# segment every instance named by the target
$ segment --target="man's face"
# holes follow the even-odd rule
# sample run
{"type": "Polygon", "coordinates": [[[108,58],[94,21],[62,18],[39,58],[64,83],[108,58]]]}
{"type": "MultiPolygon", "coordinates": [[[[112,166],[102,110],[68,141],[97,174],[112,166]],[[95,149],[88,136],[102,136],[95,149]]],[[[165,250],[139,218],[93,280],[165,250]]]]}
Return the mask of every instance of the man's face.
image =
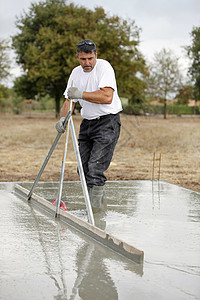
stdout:
{"type": "Polygon", "coordinates": [[[79,55],[78,53],[77,58],[80,64],[83,69],[84,72],[91,72],[93,69],[96,63],[97,56],[98,55],[94,53],[94,51],[90,52],[92,53],[79,52],[79,55]]]}

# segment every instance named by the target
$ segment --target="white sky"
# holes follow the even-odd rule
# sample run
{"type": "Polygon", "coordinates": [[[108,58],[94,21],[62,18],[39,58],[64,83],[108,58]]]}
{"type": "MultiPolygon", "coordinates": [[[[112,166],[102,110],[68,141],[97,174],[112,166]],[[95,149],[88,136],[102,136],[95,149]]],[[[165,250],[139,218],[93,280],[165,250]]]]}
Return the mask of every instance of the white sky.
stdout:
{"type": "MultiPolygon", "coordinates": [[[[193,26],[200,26],[200,0],[80,0],[71,1],[77,5],[84,6],[90,9],[94,9],[94,7],[101,6],[104,8],[105,12],[111,15],[117,15],[122,18],[135,20],[136,25],[142,29],[140,37],[141,40],[140,49],[146,59],[150,60],[155,52],[165,48],[173,50],[176,55],[180,58],[180,62],[183,70],[187,69],[188,61],[182,46],[191,45],[191,40],[190,33],[191,33],[193,26]]],[[[9,36],[16,33],[16,29],[15,25],[16,17],[20,15],[24,10],[27,12],[31,2],[39,3],[39,0],[1,0],[0,5],[0,38],[9,38],[9,36]]],[[[15,66],[12,73],[15,75],[19,74],[19,68],[15,66]]]]}

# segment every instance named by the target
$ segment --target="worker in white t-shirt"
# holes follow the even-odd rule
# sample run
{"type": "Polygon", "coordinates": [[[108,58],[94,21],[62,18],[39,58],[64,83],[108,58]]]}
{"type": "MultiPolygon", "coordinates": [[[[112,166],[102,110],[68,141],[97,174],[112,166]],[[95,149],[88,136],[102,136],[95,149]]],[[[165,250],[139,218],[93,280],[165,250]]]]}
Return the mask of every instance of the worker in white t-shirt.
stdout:
{"type": "Polygon", "coordinates": [[[120,127],[121,125],[119,113],[122,109],[121,102],[118,95],[114,70],[108,61],[101,59],[97,59],[97,54],[96,47],[93,41],[89,40],[85,40],[77,43],[77,58],[80,64],[79,66],[73,69],[68,81],[67,87],[64,93],[66,100],[63,105],[61,112],[61,118],[56,124],[56,130],[62,134],[65,130],[63,123],[69,107],[69,99],[73,99],[72,111],[74,108],[75,102],[79,101],[81,108],[81,115],[83,118],[80,128],[78,140],[79,144],[79,148],[90,199],[93,210],[95,212],[102,208],[104,199],[104,187],[106,180],[104,173],[109,167],[114,151],[117,142],[120,134],[120,127]]]}

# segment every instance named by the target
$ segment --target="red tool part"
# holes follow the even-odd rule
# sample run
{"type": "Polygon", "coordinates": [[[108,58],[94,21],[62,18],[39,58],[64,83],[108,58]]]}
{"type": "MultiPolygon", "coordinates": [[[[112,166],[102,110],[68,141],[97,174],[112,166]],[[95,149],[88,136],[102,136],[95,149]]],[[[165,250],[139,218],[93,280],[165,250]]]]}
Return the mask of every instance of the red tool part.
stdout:
{"type": "MultiPolygon", "coordinates": [[[[66,204],[62,201],[61,200],[60,208],[66,211],[67,209],[66,204]]],[[[52,204],[56,206],[56,199],[54,199],[52,203],[52,204]]]]}

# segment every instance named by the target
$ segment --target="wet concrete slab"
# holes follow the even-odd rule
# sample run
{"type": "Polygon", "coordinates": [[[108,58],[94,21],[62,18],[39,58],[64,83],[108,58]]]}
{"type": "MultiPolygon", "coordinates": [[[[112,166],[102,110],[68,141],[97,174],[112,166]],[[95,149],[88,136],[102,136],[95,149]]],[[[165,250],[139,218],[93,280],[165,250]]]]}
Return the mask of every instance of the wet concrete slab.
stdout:
{"type": "MultiPolygon", "coordinates": [[[[0,248],[1,252],[0,263],[0,299],[200,299],[200,194],[165,182],[137,181],[116,181],[106,183],[107,211],[95,217],[96,225],[101,228],[144,251],[144,264],[138,264],[126,259],[74,229],[34,207],[14,194],[14,183],[0,183],[0,209],[1,213],[0,224],[0,248]]],[[[87,216],[80,182],[64,182],[62,199],[66,204],[69,211],[87,221],[87,216]]],[[[33,192],[52,202],[57,197],[59,182],[39,182],[33,192]]],[[[21,183],[25,188],[30,189],[33,183],[21,183]]]]}

